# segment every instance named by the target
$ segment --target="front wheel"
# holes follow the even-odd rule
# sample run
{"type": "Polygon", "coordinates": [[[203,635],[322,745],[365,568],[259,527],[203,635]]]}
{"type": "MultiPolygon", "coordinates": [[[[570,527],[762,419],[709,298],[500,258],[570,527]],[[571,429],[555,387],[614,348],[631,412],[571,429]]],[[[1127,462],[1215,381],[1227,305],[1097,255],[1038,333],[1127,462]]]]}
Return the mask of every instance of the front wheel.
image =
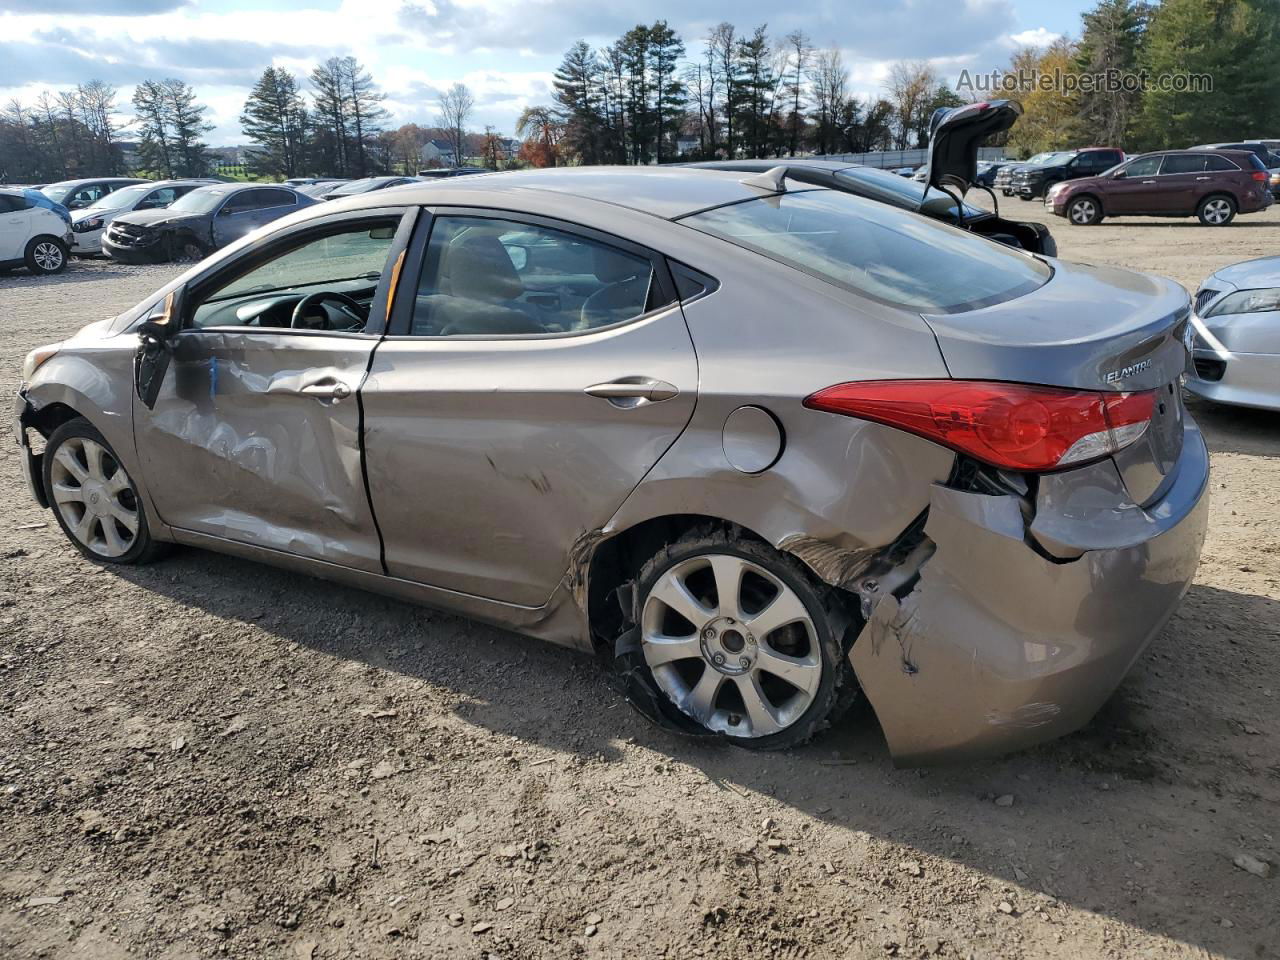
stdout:
{"type": "Polygon", "coordinates": [[[48,501],[62,530],[81,553],[92,560],[120,564],[144,563],[157,558],[168,546],[153,540],[150,534],[145,510],[134,484],[105,438],[84,418],[76,418],[58,427],[49,438],[42,459],[43,479],[48,501]]]}
{"type": "Polygon", "coordinates": [[[1076,225],[1093,225],[1099,223],[1103,216],[1100,203],[1092,197],[1085,196],[1074,199],[1068,206],[1067,211],[1069,220],[1076,225]]]}
{"type": "Polygon", "coordinates": [[[177,263],[195,263],[205,258],[207,251],[202,243],[194,236],[188,234],[172,238],[170,242],[171,261],[177,263]]]}
{"type": "Polygon", "coordinates": [[[1230,224],[1235,217],[1237,208],[1233,199],[1226,196],[1219,195],[1205,198],[1200,204],[1197,211],[1197,215],[1201,223],[1208,226],[1224,226],[1230,224]]]}
{"type": "Polygon", "coordinates": [[[68,260],[68,251],[61,241],[53,237],[43,236],[34,239],[27,245],[24,258],[28,269],[33,273],[41,275],[51,275],[60,273],[66,268],[68,260]]]}
{"type": "Polygon", "coordinates": [[[799,563],[761,543],[717,531],[692,533],[663,549],[644,566],[638,579],[637,604],[641,662],[636,664],[671,705],[705,731],[722,734],[736,744],[757,749],[780,749],[803,743],[842,714],[857,697],[857,684],[844,653],[843,619],[833,607],[831,591],[815,583],[799,563]]]}

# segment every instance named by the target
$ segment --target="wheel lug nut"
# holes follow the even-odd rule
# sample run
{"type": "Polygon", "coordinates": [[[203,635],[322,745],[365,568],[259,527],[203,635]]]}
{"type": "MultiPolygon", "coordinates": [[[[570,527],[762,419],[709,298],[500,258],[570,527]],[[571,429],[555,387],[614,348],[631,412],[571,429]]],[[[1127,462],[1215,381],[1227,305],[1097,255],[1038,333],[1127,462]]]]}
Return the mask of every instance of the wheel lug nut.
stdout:
{"type": "Polygon", "coordinates": [[[750,658],[744,656],[739,659],[739,665],[744,668],[750,667],[751,663],[750,658]]]}
{"type": "Polygon", "coordinates": [[[714,662],[718,665],[722,665],[725,663],[725,659],[724,655],[720,653],[716,653],[713,658],[714,662]]]}
{"type": "Polygon", "coordinates": [[[707,640],[714,640],[717,634],[714,628],[708,627],[702,633],[703,638],[707,640]]]}

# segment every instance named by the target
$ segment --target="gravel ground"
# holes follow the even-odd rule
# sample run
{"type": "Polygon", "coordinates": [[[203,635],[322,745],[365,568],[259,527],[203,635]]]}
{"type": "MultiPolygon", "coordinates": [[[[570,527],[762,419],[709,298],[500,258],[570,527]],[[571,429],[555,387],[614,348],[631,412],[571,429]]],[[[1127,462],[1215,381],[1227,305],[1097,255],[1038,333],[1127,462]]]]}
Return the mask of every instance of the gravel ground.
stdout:
{"type": "MultiPolygon", "coordinates": [[[[79,558],[21,487],[14,446],[0,449],[0,657],[0,957],[128,957],[550,957],[1266,957],[1280,954],[1280,814],[1280,417],[1194,405],[1213,452],[1211,529],[1199,577],[1175,619],[1088,730],[988,765],[896,772],[867,709],[802,750],[766,756],[675,738],[645,724],[603,682],[592,660],[461,619],[192,549],[145,569],[103,569],[79,558]]],[[[1126,221],[1085,229],[1054,222],[1064,257],[1165,272],[1191,288],[1220,265],[1280,251],[1280,209],[1221,230],[1182,221],[1126,221]]],[[[90,263],[52,279],[0,277],[0,390],[13,390],[25,351],[136,302],[173,272],[90,263]]],[[[1004,209],[1044,219],[1039,208],[1007,200],[1004,209]]]]}

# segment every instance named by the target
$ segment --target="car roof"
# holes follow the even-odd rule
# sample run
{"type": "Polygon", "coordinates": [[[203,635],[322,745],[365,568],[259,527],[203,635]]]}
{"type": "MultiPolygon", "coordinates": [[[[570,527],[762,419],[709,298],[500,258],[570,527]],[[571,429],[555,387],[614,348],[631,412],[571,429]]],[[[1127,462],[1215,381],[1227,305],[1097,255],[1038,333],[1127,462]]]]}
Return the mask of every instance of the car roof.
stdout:
{"type": "Polygon", "coordinates": [[[58,186],[73,186],[78,184],[99,183],[116,183],[135,184],[151,182],[144,178],[112,177],[92,177],[88,178],[81,178],[52,182],[45,185],[49,187],[58,186]]]}
{"type": "MultiPolygon", "coordinates": [[[[447,179],[441,182],[406,185],[395,190],[399,200],[424,204],[473,203],[480,195],[517,196],[527,191],[552,192],[627,208],[667,219],[675,219],[697,211],[762,196],[761,189],[744,184],[739,172],[681,166],[643,167],[602,166],[513,171],[447,179]]],[[[823,189],[806,185],[805,189],[823,189]]]]}

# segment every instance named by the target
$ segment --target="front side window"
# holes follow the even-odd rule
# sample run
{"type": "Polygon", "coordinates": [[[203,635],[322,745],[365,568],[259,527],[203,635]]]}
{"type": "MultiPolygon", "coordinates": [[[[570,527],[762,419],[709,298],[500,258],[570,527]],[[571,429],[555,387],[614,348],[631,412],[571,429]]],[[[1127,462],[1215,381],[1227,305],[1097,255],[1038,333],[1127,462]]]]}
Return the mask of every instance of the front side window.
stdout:
{"type": "Polygon", "coordinates": [[[655,269],[649,259],[597,241],[552,228],[494,218],[442,216],[433,222],[415,302],[410,332],[416,336],[494,336],[533,335],[589,331],[639,317],[650,308],[655,269]]]}
{"type": "Polygon", "coordinates": [[[1159,170],[1162,157],[1158,155],[1138,158],[1123,168],[1127,178],[1155,176],[1159,170]]]}
{"type": "Polygon", "coordinates": [[[200,293],[199,302],[192,312],[190,325],[197,328],[217,326],[290,327],[347,331],[362,329],[389,256],[399,220],[396,216],[331,226],[318,235],[312,234],[259,262],[225,280],[200,293]],[[303,317],[295,317],[297,305],[310,294],[332,294],[315,298],[321,301],[303,311],[303,317]]]}
{"type": "Polygon", "coordinates": [[[1038,288],[1052,275],[1048,267],[1031,256],[930,219],[842,193],[820,190],[763,197],[690,215],[679,222],[754,251],[820,278],[888,304],[926,312],[954,313],[1012,299],[1038,288]]]}

